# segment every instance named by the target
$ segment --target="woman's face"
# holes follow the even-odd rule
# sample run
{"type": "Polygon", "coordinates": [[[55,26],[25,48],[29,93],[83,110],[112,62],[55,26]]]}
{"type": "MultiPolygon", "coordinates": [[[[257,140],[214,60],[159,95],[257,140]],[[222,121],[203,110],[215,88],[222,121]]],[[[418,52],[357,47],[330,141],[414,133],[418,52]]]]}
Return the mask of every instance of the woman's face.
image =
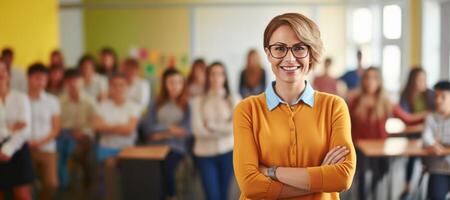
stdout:
{"type": "Polygon", "coordinates": [[[216,90],[218,90],[223,89],[226,77],[225,74],[224,68],[220,65],[214,65],[210,70],[209,78],[208,80],[210,84],[210,88],[216,90]]]}
{"type": "MultiPolygon", "coordinates": [[[[310,55],[308,54],[305,58],[298,59],[294,57],[291,50],[288,51],[286,56],[280,59],[272,57],[268,48],[265,49],[266,54],[271,65],[272,70],[276,77],[276,81],[279,82],[279,81],[287,83],[297,83],[305,81],[306,77],[309,72],[310,55]]],[[[283,25],[274,31],[269,41],[269,45],[276,44],[285,45],[288,47],[292,47],[293,45],[301,43],[301,42],[291,27],[287,25],[283,25]]]]}
{"type": "Polygon", "coordinates": [[[183,77],[179,74],[175,74],[167,77],[165,81],[166,81],[165,85],[168,92],[169,97],[172,99],[178,98],[181,93],[182,93],[184,86],[184,81],[183,77]]]}
{"type": "Polygon", "coordinates": [[[365,90],[368,94],[375,94],[380,87],[380,83],[381,84],[379,80],[380,80],[379,74],[375,71],[373,70],[371,70],[367,72],[367,76],[366,74],[364,81],[363,79],[363,86],[365,90]]]}
{"type": "Polygon", "coordinates": [[[416,77],[415,82],[415,88],[417,92],[422,92],[426,91],[427,87],[426,82],[427,82],[426,78],[426,74],[423,72],[419,72],[416,77]]]}

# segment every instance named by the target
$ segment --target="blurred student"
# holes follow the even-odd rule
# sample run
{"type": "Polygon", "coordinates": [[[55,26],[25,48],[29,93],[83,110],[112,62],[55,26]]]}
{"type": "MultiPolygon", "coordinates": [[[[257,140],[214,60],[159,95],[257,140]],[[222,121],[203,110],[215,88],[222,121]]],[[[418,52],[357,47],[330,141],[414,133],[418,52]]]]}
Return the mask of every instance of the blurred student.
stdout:
{"type": "Polygon", "coordinates": [[[253,49],[248,52],[247,56],[247,60],[245,69],[241,71],[240,77],[239,88],[239,92],[243,99],[252,95],[256,95],[264,92],[266,85],[266,73],[261,64],[259,56],[256,50],[253,49]]]}
{"type": "Polygon", "coordinates": [[[60,103],[56,97],[44,91],[48,82],[48,71],[46,67],[39,63],[37,63],[30,66],[28,70],[28,96],[30,100],[32,117],[31,124],[31,136],[29,142],[34,168],[38,175],[42,187],[39,192],[38,199],[41,200],[53,199],[58,186],[57,165],[56,138],[58,136],[60,129],[60,114],[61,116],[60,103]]]}
{"type": "Polygon", "coordinates": [[[14,65],[14,52],[12,48],[7,48],[2,49],[0,60],[2,60],[6,66],[8,71],[10,74],[10,78],[9,82],[10,86],[11,89],[25,93],[27,92],[27,79],[25,71],[19,68],[21,67],[14,65]]]}
{"type": "Polygon", "coordinates": [[[227,75],[225,70],[225,66],[219,62],[215,62],[208,67],[206,71],[206,81],[205,94],[199,96],[192,100],[192,126],[195,139],[194,148],[194,154],[196,157],[196,163],[199,168],[206,200],[224,200],[228,199],[228,190],[233,173],[232,158],[233,142],[232,115],[234,108],[240,99],[239,95],[232,95],[229,88],[227,75]]]}
{"type": "Polygon", "coordinates": [[[59,50],[55,50],[51,52],[50,57],[50,61],[49,66],[50,68],[55,67],[62,67],[64,70],[65,66],[64,61],[64,57],[61,51],[59,50]]]}
{"type": "Polygon", "coordinates": [[[191,113],[186,94],[187,90],[185,80],[182,74],[174,68],[169,68],[164,71],[162,78],[160,93],[155,102],[149,109],[150,112],[143,122],[145,127],[144,129],[150,143],[157,144],[165,144],[171,147],[170,153],[166,156],[166,168],[165,172],[167,192],[166,196],[170,199],[174,199],[176,195],[176,188],[175,173],[179,163],[189,151],[187,142],[191,134],[191,113]]]}
{"type": "Polygon", "coordinates": [[[83,172],[83,182],[85,187],[89,187],[92,180],[92,165],[91,160],[92,156],[92,148],[94,137],[91,127],[91,122],[93,118],[95,100],[90,97],[83,92],[83,80],[78,70],[74,69],[67,69],[64,75],[64,81],[65,93],[60,98],[62,112],[61,119],[61,132],[57,141],[57,146],[59,155],[58,160],[58,170],[59,180],[61,188],[66,188],[69,186],[70,180],[68,168],[68,162],[71,157],[76,163],[80,165],[83,172]]]}
{"type": "Polygon", "coordinates": [[[49,78],[48,83],[46,89],[47,92],[56,96],[59,96],[63,91],[63,83],[64,69],[63,67],[58,65],[53,65],[55,66],[50,67],[49,72],[49,78]]]}
{"type": "Polygon", "coordinates": [[[11,192],[14,199],[19,200],[32,200],[31,192],[32,193],[30,184],[33,182],[34,178],[30,153],[27,142],[30,135],[31,119],[31,111],[29,99],[26,94],[14,90],[9,87],[10,76],[6,64],[0,61],[0,97],[1,101],[0,106],[0,200],[6,199],[5,194],[7,192],[11,192]]]}
{"type": "Polygon", "coordinates": [[[118,72],[118,60],[116,52],[111,48],[109,47],[105,47],[101,49],[99,57],[100,62],[98,68],[98,73],[108,77],[114,73],[118,72]]]}
{"type": "Polygon", "coordinates": [[[96,65],[95,60],[91,55],[86,54],[79,59],[78,65],[78,69],[81,73],[83,84],[83,90],[85,94],[98,101],[105,100],[107,98],[108,86],[108,82],[107,78],[103,75],[99,74],[94,70],[96,65]]]}
{"type": "Polygon", "coordinates": [[[200,95],[204,93],[205,83],[205,79],[206,73],[205,75],[207,65],[203,59],[199,58],[200,59],[196,59],[193,63],[187,80],[189,97],[192,98],[200,95]]]}
{"type": "Polygon", "coordinates": [[[436,156],[424,157],[426,168],[430,175],[428,183],[428,190],[427,195],[429,200],[443,200],[448,199],[447,197],[450,190],[450,156],[443,154],[445,148],[450,146],[450,81],[441,81],[434,85],[436,110],[426,118],[425,127],[422,137],[424,147],[436,156]]]}
{"type": "Polygon", "coordinates": [[[358,49],[357,52],[356,56],[357,58],[357,67],[355,70],[351,70],[347,71],[344,75],[340,77],[340,81],[341,79],[345,84],[348,91],[351,91],[358,88],[357,87],[360,85],[360,80],[362,75],[364,71],[364,68],[362,64],[362,55],[363,57],[361,50],[358,49]]]}
{"type": "Polygon", "coordinates": [[[322,75],[315,77],[313,84],[314,88],[319,91],[328,93],[338,95],[338,80],[330,76],[330,72],[333,62],[331,58],[326,58],[324,64],[324,72],[322,75]]]}
{"type": "Polygon", "coordinates": [[[140,106],[141,110],[141,113],[143,113],[149,104],[150,100],[150,85],[148,81],[139,75],[139,64],[138,60],[132,58],[128,58],[123,62],[122,66],[122,70],[127,82],[128,86],[127,94],[127,98],[140,106]]]}
{"type": "MultiPolygon", "coordinates": [[[[396,116],[403,120],[406,124],[421,123],[429,112],[423,112],[415,114],[410,114],[406,112],[398,105],[391,103],[384,89],[381,74],[378,68],[370,67],[365,70],[362,76],[360,88],[358,89],[354,98],[349,99],[349,108],[351,119],[351,123],[352,137],[355,142],[361,139],[383,139],[388,137],[388,134],[385,129],[385,125],[388,118],[392,116],[396,116]]],[[[359,184],[358,183],[359,193],[359,198],[364,199],[367,194],[365,190],[365,174],[367,170],[371,170],[373,173],[371,185],[371,192],[375,189],[377,184],[383,177],[389,168],[387,160],[383,158],[370,158],[367,164],[358,150],[357,152],[358,159],[357,169],[359,184]]]]}
{"type": "MultiPolygon", "coordinates": [[[[432,111],[434,108],[434,92],[430,89],[428,89],[426,83],[427,83],[425,71],[421,68],[418,67],[411,70],[408,77],[405,87],[401,93],[400,100],[400,105],[406,112],[411,113],[418,113],[426,111],[432,111]]],[[[406,168],[405,185],[404,191],[402,193],[402,197],[406,197],[410,191],[410,183],[414,170],[414,165],[418,157],[409,157],[406,168]]]]}
{"type": "Polygon", "coordinates": [[[97,149],[97,160],[103,169],[104,174],[105,188],[106,199],[112,199],[113,193],[117,189],[116,170],[116,158],[122,148],[134,146],[137,135],[136,132],[137,123],[140,115],[140,107],[136,104],[126,98],[127,90],[128,89],[125,77],[121,74],[115,73],[109,76],[109,92],[108,99],[99,103],[96,108],[92,125],[93,130],[99,135],[100,139],[97,149]]]}

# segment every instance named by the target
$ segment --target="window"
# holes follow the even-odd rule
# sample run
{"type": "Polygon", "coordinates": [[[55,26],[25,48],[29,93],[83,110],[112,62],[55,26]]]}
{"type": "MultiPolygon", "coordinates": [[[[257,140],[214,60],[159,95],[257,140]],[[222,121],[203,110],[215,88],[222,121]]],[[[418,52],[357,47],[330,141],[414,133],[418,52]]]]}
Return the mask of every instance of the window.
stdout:
{"type": "Polygon", "coordinates": [[[367,8],[358,8],[360,9],[356,9],[353,13],[352,20],[352,25],[353,40],[357,43],[359,44],[368,43],[372,40],[372,15],[371,11],[367,8]]]}
{"type": "Polygon", "coordinates": [[[402,15],[401,8],[397,5],[388,5],[383,7],[383,34],[385,38],[390,39],[399,39],[401,36],[402,31],[401,26],[402,28],[402,23],[401,18],[402,20],[402,15]]]}

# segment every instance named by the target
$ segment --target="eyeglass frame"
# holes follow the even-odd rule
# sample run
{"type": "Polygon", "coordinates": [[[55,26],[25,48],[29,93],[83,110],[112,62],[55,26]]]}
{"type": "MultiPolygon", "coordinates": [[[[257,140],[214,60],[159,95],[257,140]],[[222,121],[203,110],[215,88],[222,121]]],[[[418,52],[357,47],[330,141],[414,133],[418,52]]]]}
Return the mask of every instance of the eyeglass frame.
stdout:
{"type": "Polygon", "coordinates": [[[267,48],[271,56],[276,59],[282,59],[286,57],[288,53],[288,51],[291,51],[292,55],[297,59],[301,59],[305,58],[309,55],[309,51],[310,49],[309,45],[303,43],[299,43],[295,44],[290,47],[284,44],[278,44],[276,43],[274,44],[269,45],[265,48],[267,48]],[[289,49],[287,50],[285,55],[281,57],[276,57],[272,54],[271,49],[272,46],[277,46],[275,45],[284,46],[289,49]],[[299,57],[295,56],[293,50],[292,52],[292,48],[296,45],[305,46],[307,47],[307,52],[305,56],[303,57],[299,57]]]}

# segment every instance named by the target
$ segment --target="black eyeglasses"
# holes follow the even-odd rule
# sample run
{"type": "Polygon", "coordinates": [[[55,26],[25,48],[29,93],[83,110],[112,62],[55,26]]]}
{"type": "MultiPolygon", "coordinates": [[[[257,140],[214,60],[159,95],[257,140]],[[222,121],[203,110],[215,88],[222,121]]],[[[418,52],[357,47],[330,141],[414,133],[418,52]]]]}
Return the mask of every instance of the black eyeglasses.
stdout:
{"type": "Polygon", "coordinates": [[[287,54],[289,50],[290,50],[292,54],[295,58],[300,59],[307,57],[309,53],[309,46],[303,43],[294,44],[292,47],[288,47],[287,45],[283,44],[276,44],[278,43],[270,45],[267,47],[270,53],[273,58],[280,59],[284,58],[287,54]]]}

